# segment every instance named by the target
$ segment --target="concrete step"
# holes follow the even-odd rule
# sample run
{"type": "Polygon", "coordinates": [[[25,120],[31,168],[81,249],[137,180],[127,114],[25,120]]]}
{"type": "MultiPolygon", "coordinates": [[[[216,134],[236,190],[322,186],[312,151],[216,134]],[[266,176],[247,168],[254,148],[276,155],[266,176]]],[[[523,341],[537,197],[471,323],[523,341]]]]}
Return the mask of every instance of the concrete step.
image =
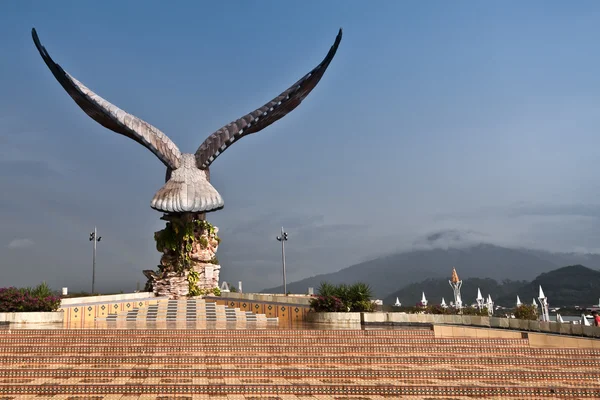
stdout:
{"type": "MultiPolygon", "coordinates": [[[[222,335],[222,331],[201,330],[154,330],[150,329],[142,330],[96,329],[34,329],[6,330],[0,329],[0,337],[12,337],[14,331],[20,337],[151,337],[155,338],[194,337],[214,337],[222,335]]],[[[342,338],[350,338],[354,337],[361,338],[388,338],[405,337],[409,338],[418,337],[434,338],[434,332],[430,329],[396,330],[315,330],[305,329],[301,330],[283,329],[270,329],[259,331],[250,330],[236,332],[236,338],[250,337],[303,338],[325,338],[329,337],[342,338]]],[[[510,339],[463,338],[451,339],[452,340],[464,341],[495,340],[501,343],[505,340],[513,340],[510,339]]]]}
{"type": "Polygon", "coordinates": [[[0,354],[0,365],[34,364],[70,366],[74,365],[94,363],[105,366],[126,365],[153,366],[177,365],[181,367],[192,365],[203,365],[215,367],[220,365],[273,366],[288,366],[293,365],[299,367],[312,366],[345,368],[346,365],[359,365],[382,368],[402,369],[406,368],[433,369],[458,369],[462,370],[522,368],[536,369],[540,371],[550,368],[573,372],[599,371],[600,359],[580,359],[547,357],[538,359],[531,357],[516,358],[511,356],[502,356],[486,357],[481,354],[474,354],[441,356],[437,354],[419,355],[401,355],[388,353],[387,355],[353,354],[327,354],[321,353],[317,356],[304,353],[300,354],[289,353],[285,354],[243,353],[217,355],[205,352],[198,354],[179,353],[173,354],[155,353],[154,349],[149,349],[145,352],[126,355],[106,352],[90,353],[85,350],[75,348],[67,354],[38,353],[34,354],[0,354]]]}
{"type": "MultiPolygon", "coordinates": [[[[587,354],[600,354],[600,349],[592,348],[544,349],[521,344],[509,345],[510,344],[497,345],[493,343],[479,342],[454,343],[445,341],[426,341],[376,340],[370,341],[362,339],[320,339],[316,338],[311,340],[287,338],[280,340],[273,338],[259,336],[248,338],[242,338],[233,342],[226,337],[191,337],[179,337],[167,342],[171,344],[210,345],[223,346],[227,345],[238,346],[284,346],[307,347],[315,346],[322,347],[348,347],[387,348],[430,348],[443,349],[448,348],[465,349],[470,348],[485,349],[489,351],[508,352],[512,351],[517,352],[526,351],[560,355],[587,354]]],[[[0,337],[0,345],[4,346],[23,345],[47,345],[51,346],[66,344],[104,344],[108,345],[115,344],[158,344],[162,342],[161,338],[156,339],[145,337],[134,337],[125,337],[108,338],[100,337],[40,338],[8,338],[0,337]]]]}
{"type": "MultiPolygon", "coordinates": [[[[540,360],[544,359],[557,360],[566,360],[570,364],[574,354],[559,355],[555,354],[549,354],[524,348],[519,351],[515,349],[503,348],[495,350],[488,348],[455,347],[449,346],[442,347],[428,346],[348,346],[344,345],[334,346],[296,346],[288,345],[284,346],[238,345],[233,344],[220,346],[216,345],[158,345],[154,344],[127,345],[86,344],[85,348],[88,353],[117,354],[128,354],[133,355],[151,352],[156,354],[163,353],[184,353],[190,355],[198,353],[217,353],[222,355],[231,354],[259,355],[264,354],[291,354],[295,355],[314,354],[342,354],[369,355],[373,356],[394,353],[401,353],[405,356],[432,355],[443,353],[442,358],[470,357],[474,355],[486,354],[490,357],[536,357],[540,360]]],[[[47,346],[13,345],[0,350],[0,354],[54,354],[71,353],[80,351],[79,346],[65,346],[59,345],[47,346]]],[[[596,357],[600,356],[600,352],[592,350],[586,354],[575,353],[580,356],[596,357]]]]}
{"type": "Polygon", "coordinates": [[[0,330],[0,398],[92,398],[96,399],[129,398],[195,398],[364,399],[377,400],[402,398],[463,400],[476,398],[529,399],[552,399],[600,398],[600,351],[594,348],[544,348],[530,347],[527,339],[436,338],[431,330],[328,330],[248,329],[240,330],[196,329],[79,329],[73,330],[0,330]]]}
{"type": "Polygon", "coordinates": [[[161,385],[124,384],[114,383],[108,384],[100,382],[83,386],[79,385],[67,384],[54,386],[34,384],[26,385],[21,384],[0,386],[0,393],[15,395],[61,395],[75,393],[79,395],[91,395],[119,393],[125,395],[161,395],[162,399],[166,393],[170,395],[197,395],[202,394],[210,396],[237,395],[245,395],[254,398],[265,396],[272,398],[274,394],[296,395],[306,399],[308,395],[321,396],[328,395],[341,396],[345,399],[362,398],[366,396],[381,395],[389,398],[404,398],[408,396],[421,396],[446,398],[460,394],[468,398],[483,398],[492,395],[497,398],[529,398],[533,396],[559,398],[571,398],[596,397],[600,391],[592,388],[544,387],[513,387],[509,386],[491,387],[448,385],[433,386],[429,385],[419,386],[399,384],[390,384],[366,385],[345,383],[337,385],[329,379],[326,384],[311,384],[291,385],[283,383],[277,384],[270,380],[265,384],[258,385],[238,384],[219,385],[211,384],[193,384],[172,379],[165,379],[161,385]],[[347,397],[351,395],[360,397],[347,397]]]}

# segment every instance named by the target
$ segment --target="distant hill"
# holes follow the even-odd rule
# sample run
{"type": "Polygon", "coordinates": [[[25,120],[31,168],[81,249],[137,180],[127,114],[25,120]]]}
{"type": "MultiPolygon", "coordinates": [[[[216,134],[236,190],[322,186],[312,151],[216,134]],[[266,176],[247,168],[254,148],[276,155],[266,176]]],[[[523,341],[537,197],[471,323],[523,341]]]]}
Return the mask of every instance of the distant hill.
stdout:
{"type": "MultiPolygon", "coordinates": [[[[372,287],[376,298],[382,299],[408,285],[430,278],[449,279],[453,266],[456,268],[461,279],[474,278],[491,278],[497,281],[508,279],[529,281],[544,272],[550,271],[564,265],[554,263],[547,257],[542,258],[529,251],[513,249],[487,244],[480,244],[469,247],[460,248],[417,250],[395,254],[354,265],[333,273],[319,275],[287,284],[288,291],[295,293],[306,293],[308,287],[317,288],[323,280],[335,284],[345,283],[349,284],[359,281],[367,283],[372,287]]],[[[263,292],[282,292],[283,288],[279,287],[265,289],[263,292]]]]}
{"type": "MultiPolygon", "coordinates": [[[[448,305],[453,299],[453,292],[446,277],[441,279],[429,279],[416,283],[412,283],[382,299],[385,305],[393,305],[397,297],[401,303],[406,306],[413,306],[420,301],[423,291],[430,305],[431,304],[440,304],[443,297],[448,305]]],[[[461,290],[461,294],[464,305],[474,303],[477,295],[478,287],[485,299],[490,294],[495,303],[499,304],[495,299],[517,292],[530,282],[524,281],[516,281],[506,280],[501,283],[489,278],[468,278],[463,280],[461,290]]],[[[508,303],[503,305],[509,306],[511,304],[508,303]]]]}
{"type": "Polygon", "coordinates": [[[572,265],[541,274],[528,284],[497,299],[497,304],[514,304],[517,294],[523,303],[531,303],[533,298],[537,299],[540,285],[542,286],[544,293],[549,299],[550,306],[570,306],[577,305],[585,307],[598,303],[600,295],[600,271],[594,270],[581,265],[572,265]]]}

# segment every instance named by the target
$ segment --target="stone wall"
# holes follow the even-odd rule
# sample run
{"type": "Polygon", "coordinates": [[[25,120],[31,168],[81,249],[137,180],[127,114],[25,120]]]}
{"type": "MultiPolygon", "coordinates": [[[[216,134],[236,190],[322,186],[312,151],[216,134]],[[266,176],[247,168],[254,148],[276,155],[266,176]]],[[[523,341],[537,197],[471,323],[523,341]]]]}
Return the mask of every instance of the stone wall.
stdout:
{"type": "Polygon", "coordinates": [[[62,312],[13,312],[11,313],[0,313],[0,323],[7,324],[36,324],[59,323],[63,323],[64,313],[62,312]]]}
{"type": "Polygon", "coordinates": [[[287,304],[297,304],[299,305],[308,306],[312,297],[306,296],[291,295],[289,296],[269,294],[244,293],[234,292],[222,292],[221,297],[231,299],[240,299],[249,301],[260,302],[280,303],[287,304]]]}
{"type": "Polygon", "coordinates": [[[414,314],[392,313],[361,313],[361,323],[366,324],[399,325],[438,325],[442,324],[485,327],[489,328],[512,329],[522,331],[549,333],[600,338],[600,327],[590,326],[585,326],[577,324],[534,321],[504,318],[456,315],[414,314]]]}
{"type": "Polygon", "coordinates": [[[537,348],[573,348],[600,349],[600,340],[593,338],[571,336],[556,334],[538,332],[540,333],[529,332],[525,333],[521,331],[508,329],[498,329],[483,327],[460,326],[454,325],[434,325],[433,328],[435,337],[440,338],[487,338],[510,339],[522,339],[526,337],[529,346],[537,348]]]}
{"type": "Polygon", "coordinates": [[[151,292],[139,292],[137,293],[127,293],[111,295],[89,296],[85,297],[69,298],[65,298],[61,300],[61,307],[66,307],[72,305],[89,303],[106,302],[134,300],[142,300],[152,298],[156,296],[151,292]]]}
{"type": "Polygon", "coordinates": [[[333,313],[311,312],[306,315],[306,321],[314,323],[332,324],[339,325],[337,324],[357,325],[360,330],[361,318],[361,313],[357,312],[339,313],[333,313]]]}

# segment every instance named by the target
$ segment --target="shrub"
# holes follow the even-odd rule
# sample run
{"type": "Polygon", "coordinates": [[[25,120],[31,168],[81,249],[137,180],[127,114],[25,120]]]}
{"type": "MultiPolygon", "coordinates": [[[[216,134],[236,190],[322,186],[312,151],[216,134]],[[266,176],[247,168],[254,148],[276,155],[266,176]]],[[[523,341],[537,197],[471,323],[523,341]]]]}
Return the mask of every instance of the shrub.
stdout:
{"type": "Polygon", "coordinates": [[[395,307],[394,310],[395,311],[403,313],[412,314],[423,312],[423,308],[418,306],[402,306],[400,307],[395,307]]]}
{"type": "Polygon", "coordinates": [[[320,295],[310,300],[311,309],[317,312],[344,312],[348,310],[344,305],[342,301],[338,298],[332,295],[324,296],[320,295]]]}
{"type": "Polygon", "coordinates": [[[426,308],[425,313],[428,314],[451,314],[453,310],[446,308],[445,308],[440,305],[431,305],[426,308]]]}
{"type": "Polygon", "coordinates": [[[537,320],[538,318],[537,313],[537,309],[532,305],[527,304],[523,304],[519,306],[514,310],[514,315],[516,319],[531,320],[537,320]]]}
{"type": "Polygon", "coordinates": [[[480,310],[478,308],[470,307],[465,307],[459,310],[454,307],[449,307],[445,308],[440,305],[430,305],[426,307],[421,304],[422,303],[417,303],[417,305],[413,307],[408,306],[408,307],[403,306],[394,308],[394,311],[400,312],[404,312],[410,314],[424,313],[425,314],[459,315],[486,316],[490,315],[485,307],[480,310]]]}
{"type": "Polygon", "coordinates": [[[361,300],[361,301],[353,303],[351,310],[353,312],[371,312],[375,310],[375,304],[369,300],[361,300]]]}
{"type": "Polygon", "coordinates": [[[462,315],[481,316],[489,316],[487,307],[483,307],[479,309],[475,307],[468,306],[461,309],[461,313],[462,315]]]}
{"type": "Polygon", "coordinates": [[[341,284],[336,286],[326,282],[322,282],[318,289],[318,297],[311,299],[311,308],[316,311],[327,312],[369,312],[374,310],[374,305],[371,301],[372,291],[369,285],[360,282],[349,286],[345,284],[341,284]]]}
{"type": "Polygon", "coordinates": [[[34,288],[30,290],[31,295],[35,297],[46,297],[53,296],[53,292],[52,291],[46,283],[47,282],[42,282],[41,284],[34,288]]]}
{"type": "Polygon", "coordinates": [[[56,311],[60,306],[61,300],[59,296],[54,296],[45,282],[34,288],[17,288],[13,287],[5,288],[0,288],[0,312],[45,312],[56,311]]]}

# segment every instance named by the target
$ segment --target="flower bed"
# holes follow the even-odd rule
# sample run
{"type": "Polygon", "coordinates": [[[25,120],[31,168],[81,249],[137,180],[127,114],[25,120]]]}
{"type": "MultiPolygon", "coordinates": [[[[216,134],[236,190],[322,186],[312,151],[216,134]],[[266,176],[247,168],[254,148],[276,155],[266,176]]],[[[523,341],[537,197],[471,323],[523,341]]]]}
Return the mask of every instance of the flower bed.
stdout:
{"type": "Polygon", "coordinates": [[[310,301],[310,305],[312,310],[316,312],[328,312],[332,313],[341,312],[369,312],[374,310],[374,305],[371,300],[372,294],[371,288],[366,284],[360,282],[349,286],[342,284],[336,286],[323,281],[318,290],[318,295],[310,301]]]}
{"type": "Polygon", "coordinates": [[[54,295],[46,284],[42,283],[35,288],[18,288],[14,287],[0,288],[0,313],[25,312],[50,312],[57,311],[61,303],[60,297],[54,295]]]}

